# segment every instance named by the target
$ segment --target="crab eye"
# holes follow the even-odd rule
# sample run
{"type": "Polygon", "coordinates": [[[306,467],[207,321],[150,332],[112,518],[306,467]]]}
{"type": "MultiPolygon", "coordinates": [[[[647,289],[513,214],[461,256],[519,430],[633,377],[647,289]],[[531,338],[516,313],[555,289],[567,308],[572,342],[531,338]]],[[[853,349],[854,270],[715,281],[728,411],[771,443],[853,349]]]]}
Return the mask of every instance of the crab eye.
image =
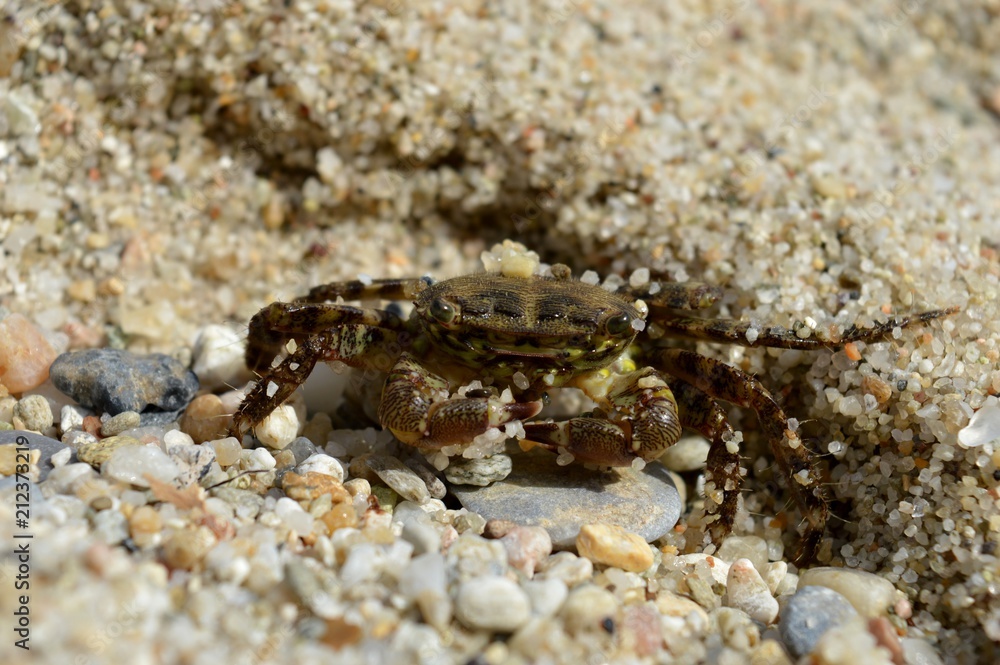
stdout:
{"type": "Polygon", "coordinates": [[[627,312],[623,312],[608,319],[605,325],[608,333],[613,336],[618,336],[632,331],[632,318],[627,312]]]}
{"type": "Polygon", "coordinates": [[[457,308],[443,299],[438,298],[431,302],[429,309],[430,315],[439,322],[445,324],[451,323],[457,317],[457,308]]]}

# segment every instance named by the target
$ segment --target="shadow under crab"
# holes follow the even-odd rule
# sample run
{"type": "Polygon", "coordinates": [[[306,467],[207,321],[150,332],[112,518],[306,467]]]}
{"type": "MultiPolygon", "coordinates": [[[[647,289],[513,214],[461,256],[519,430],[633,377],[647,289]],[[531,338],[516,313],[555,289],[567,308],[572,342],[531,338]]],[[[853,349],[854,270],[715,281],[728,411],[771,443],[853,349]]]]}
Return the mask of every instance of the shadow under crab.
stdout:
{"type": "Polygon", "coordinates": [[[546,391],[566,387],[579,388],[599,405],[593,412],[557,421],[524,423],[525,439],[564,457],[601,466],[638,468],[660,457],[688,427],[711,441],[705,472],[706,507],[713,518],[708,530],[716,543],[730,533],[738,510],[742,475],[738,441],[718,400],[754,409],[788,489],[805,518],[798,560],[813,559],[830,513],[820,475],[810,455],[774,398],[758,379],[718,360],[663,344],[668,336],[733,344],[807,350],[878,339],[901,327],[951,314],[955,309],[936,310],[879,323],[870,329],[848,328],[837,341],[801,337],[784,328],[758,328],[747,322],[692,317],[682,312],[708,308],[721,298],[720,289],[701,283],[650,282],[640,287],[625,285],[614,291],[572,278],[566,266],[552,266],[552,276],[479,273],[433,283],[427,278],[341,282],[317,287],[295,302],[269,304],[251,319],[246,357],[248,367],[263,374],[234,415],[233,434],[238,438],[269,415],[304,382],[317,362],[342,362],[350,366],[387,373],[378,413],[379,422],[401,441],[427,451],[470,442],[478,436],[515,421],[527,421],[539,413],[546,391]],[[413,300],[415,308],[407,319],[392,311],[341,305],[339,301],[413,300]],[[491,386],[455,396],[451,388],[475,379],[486,379],[491,386]],[[291,339],[296,347],[274,368],[269,365],[291,339]],[[655,339],[644,332],[648,321],[665,334],[655,339]]]}

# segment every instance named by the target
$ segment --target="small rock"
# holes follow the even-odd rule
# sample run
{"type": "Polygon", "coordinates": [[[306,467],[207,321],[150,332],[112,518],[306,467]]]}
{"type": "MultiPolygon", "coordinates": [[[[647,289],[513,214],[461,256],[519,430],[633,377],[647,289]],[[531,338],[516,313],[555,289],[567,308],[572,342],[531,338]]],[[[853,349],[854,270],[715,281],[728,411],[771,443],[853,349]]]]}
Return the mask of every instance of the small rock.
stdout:
{"type": "Polygon", "coordinates": [[[18,394],[37,387],[48,379],[50,366],[56,357],[56,353],[42,332],[24,316],[14,313],[0,320],[0,382],[9,392],[18,394]]]}
{"type": "Polygon", "coordinates": [[[140,487],[149,487],[150,483],[147,476],[162,482],[171,482],[179,476],[180,470],[175,462],[156,445],[129,445],[116,448],[102,467],[102,475],[113,479],[140,487]]]}
{"type": "Polygon", "coordinates": [[[448,482],[458,485],[468,485],[484,487],[496,482],[503,480],[512,472],[512,461],[510,456],[503,454],[496,454],[490,457],[475,459],[454,459],[443,472],[448,482]]]}
{"type": "Polygon", "coordinates": [[[742,557],[731,564],[726,586],[725,604],[730,607],[742,610],[752,619],[766,626],[772,623],[778,615],[779,608],[777,600],[773,597],[767,585],[751,561],[742,557]]]}
{"type": "MultiPolygon", "coordinates": [[[[306,435],[305,429],[302,436],[297,436],[286,449],[292,453],[297,464],[301,464],[307,459],[318,452],[318,448],[313,443],[306,435]]],[[[305,426],[308,430],[309,425],[305,426]]]]}
{"type": "Polygon", "coordinates": [[[707,625],[709,620],[707,612],[696,602],[688,598],[677,595],[669,591],[661,591],[657,596],[655,602],[657,609],[661,615],[685,619],[693,614],[701,620],[701,625],[707,625]]]}
{"type": "Polygon", "coordinates": [[[81,484],[90,482],[96,478],[97,474],[89,464],[83,463],[74,463],[59,467],[50,472],[46,482],[46,488],[53,493],[66,495],[75,493],[77,487],[81,484]]]}
{"type": "Polygon", "coordinates": [[[553,578],[544,580],[528,580],[523,583],[523,588],[531,601],[532,611],[535,616],[550,617],[557,613],[568,596],[568,589],[566,584],[561,580],[553,578]]]}
{"type": "Polygon", "coordinates": [[[585,584],[574,589],[570,592],[560,611],[560,615],[564,620],[567,631],[573,634],[591,632],[604,631],[603,624],[608,617],[614,619],[618,610],[618,602],[613,593],[601,587],[591,584],[585,584]]]}
{"type": "Polygon", "coordinates": [[[216,460],[222,468],[226,468],[238,462],[243,448],[239,441],[234,437],[227,437],[210,442],[216,454],[216,460]]]}
{"type": "Polygon", "coordinates": [[[94,535],[108,545],[116,545],[122,542],[129,536],[128,523],[126,517],[119,510],[109,509],[100,511],[93,515],[92,519],[94,535]]]}
{"type": "Polygon", "coordinates": [[[978,447],[990,442],[1000,439],[1000,405],[994,404],[982,407],[973,414],[968,424],[958,432],[958,443],[965,448],[978,447]]]}
{"type": "Polygon", "coordinates": [[[197,566],[216,542],[216,538],[207,527],[187,527],[172,534],[165,542],[163,548],[163,561],[171,569],[180,569],[191,570],[197,566]]]}
{"type": "Polygon", "coordinates": [[[426,485],[420,477],[396,458],[391,456],[372,454],[367,459],[367,465],[378,477],[403,498],[418,504],[425,503],[430,497],[426,485]]]}
{"type": "Polygon", "coordinates": [[[710,443],[702,436],[688,436],[682,438],[669,448],[659,459],[661,463],[669,469],[676,472],[685,472],[705,469],[710,443]]]}
{"type": "Polygon", "coordinates": [[[807,586],[799,589],[788,601],[783,609],[779,624],[779,633],[792,656],[796,659],[811,652],[824,634],[830,629],[843,624],[859,614],[845,597],[833,590],[822,586],[807,586]]]}
{"type": "Polygon", "coordinates": [[[411,456],[403,462],[420,477],[427,487],[430,497],[437,499],[443,499],[447,494],[447,488],[442,480],[438,477],[435,469],[423,458],[419,456],[411,456]]]}
{"type": "Polygon", "coordinates": [[[886,615],[888,609],[895,604],[898,594],[892,583],[874,574],[858,570],[833,567],[819,567],[806,570],[799,577],[798,590],[811,586],[821,586],[834,590],[846,598],[862,617],[873,618],[886,615]]]}
{"type": "Polygon", "coordinates": [[[500,540],[507,552],[509,565],[520,571],[529,578],[533,577],[535,571],[540,562],[550,555],[552,551],[552,544],[551,539],[547,531],[540,527],[526,527],[518,526],[506,533],[500,540]]]}
{"type": "Polygon", "coordinates": [[[785,650],[777,640],[773,639],[764,639],[756,650],[753,651],[750,658],[750,665],[794,665],[785,650]]]}
{"type": "Polygon", "coordinates": [[[129,529],[132,536],[138,543],[141,541],[148,542],[154,534],[159,534],[163,526],[161,517],[155,508],[149,505],[143,505],[135,509],[129,518],[129,529]]]}
{"type": "MultiPolygon", "coordinates": [[[[30,451],[26,453],[19,452],[19,449],[25,447],[21,440],[25,437],[18,436],[16,441],[0,445],[0,475],[5,476],[12,476],[16,474],[19,468],[23,469],[32,466],[37,466],[39,460],[41,455],[40,451],[30,451]]],[[[9,432],[0,432],[5,438],[9,438],[9,432]]]]}
{"type": "Polygon", "coordinates": [[[306,459],[298,466],[297,471],[301,474],[312,472],[320,473],[331,476],[341,483],[344,481],[345,472],[342,464],[336,459],[323,453],[314,453],[306,459]]]}
{"type": "Polygon", "coordinates": [[[60,415],[60,429],[64,434],[69,431],[82,429],[86,413],[79,408],[71,405],[66,405],[62,407],[60,415]]]}
{"type": "Polygon", "coordinates": [[[542,449],[512,456],[513,470],[505,480],[483,487],[456,485],[450,488],[465,508],[488,519],[506,519],[522,525],[543,527],[548,531],[556,548],[573,547],[581,525],[598,522],[613,524],[640,535],[647,541],[655,540],[669,531],[676,523],[681,511],[679,496],[665,468],[658,464],[649,464],[641,471],[625,468],[604,472],[590,470],[579,464],[559,466],[554,455],[542,449]]]}
{"type": "Polygon", "coordinates": [[[129,436],[115,436],[81,444],[77,450],[77,455],[80,460],[98,468],[105,462],[109,460],[113,453],[120,448],[134,446],[140,446],[144,445],[141,441],[129,436]]]}
{"type": "Polygon", "coordinates": [[[301,474],[289,471],[282,478],[282,488],[287,496],[297,501],[309,502],[324,495],[330,495],[333,504],[351,501],[351,497],[340,481],[331,475],[312,471],[301,474]]]}
{"type": "Polygon", "coordinates": [[[488,538],[493,539],[500,539],[519,525],[509,520],[495,519],[486,522],[484,526],[483,535],[488,538]]]}
{"type": "Polygon", "coordinates": [[[913,638],[902,638],[900,641],[904,656],[904,660],[907,665],[943,665],[941,658],[932,645],[923,639],[913,638]]]}
{"type": "Polygon", "coordinates": [[[572,588],[593,578],[593,563],[588,559],[567,551],[561,551],[550,556],[542,562],[536,575],[535,579],[558,579],[564,582],[568,587],[572,588]]]}
{"type": "Polygon", "coordinates": [[[768,548],[767,543],[763,538],[756,536],[730,536],[724,540],[715,556],[727,562],[733,562],[739,559],[749,559],[760,574],[764,574],[768,568],[768,548]]]}
{"type": "Polygon", "coordinates": [[[654,560],[653,553],[648,543],[640,536],[614,525],[599,523],[585,525],[581,527],[576,540],[577,549],[580,555],[594,562],[623,569],[632,572],[641,572],[649,568],[654,560]]]}
{"type": "Polygon", "coordinates": [[[245,341],[237,332],[224,325],[213,324],[200,329],[194,344],[192,370],[196,374],[203,389],[214,390],[243,383],[250,376],[244,361],[245,341]]]}
{"type": "Polygon", "coordinates": [[[509,633],[516,630],[529,620],[531,613],[531,604],[527,595],[518,584],[504,577],[492,576],[480,576],[464,582],[458,588],[455,603],[455,616],[465,626],[472,629],[509,633]]]}
{"type": "Polygon", "coordinates": [[[247,462],[247,470],[264,471],[274,470],[278,464],[271,452],[264,448],[256,448],[251,450],[247,462]]]}
{"type": "Polygon", "coordinates": [[[134,411],[126,411],[111,417],[101,425],[101,437],[109,437],[118,435],[125,431],[139,427],[141,420],[140,414],[134,411]]]}
{"type": "Polygon", "coordinates": [[[123,350],[103,348],[64,353],[54,360],[50,369],[52,381],[59,390],[70,396],[83,406],[114,415],[127,411],[142,412],[149,409],[172,413],[185,407],[198,389],[198,378],[178,361],[164,354],[137,355],[123,350]]]}
{"type": "Polygon", "coordinates": [[[213,447],[206,445],[168,445],[167,452],[168,456],[174,461],[180,471],[176,479],[176,484],[181,487],[199,484],[210,472],[217,459],[213,447]]]}
{"type": "Polygon", "coordinates": [[[204,394],[194,398],[185,410],[179,422],[182,431],[190,436],[195,444],[219,439],[226,436],[228,429],[232,422],[231,415],[226,410],[220,398],[213,394],[204,394]]]}
{"type": "MultiPolygon", "coordinates": [[[[433,552],[439,552],[441,547],[441,534],[425,520],[411,518],[404,521],[401,533],[402,538],[413,545],[415,554],[423,554],[433,552]]],[[[398,506],[396,511],[394,511],[394,517],[398,510],[398,506]]]]}
{"type": "Polygon", "coordinates": [[[276,409],[254,428],[254,434],[259,441],[268,447],[279,450],[288,446],[299,434],[300,421],[294,405],[286,403],[276,409]]]}
{"type": "Polygon", "coordinates": [[[23,429],[40,433],[52,427],[54,419],[49,402],[42,395],[28,395],[19,400],[14,409],[14,418],[19,419],[23,429]]]}
{"type": "Polygon", "coordinates": [[[400,578],[399,591],[403,596],[415,602],[419,608],[426,622],[440,631],[449,625],[452,611],[452,604],[447,592],[447,575],[444,557],[436,550],[415,556],[411,559],[400,578]]]}

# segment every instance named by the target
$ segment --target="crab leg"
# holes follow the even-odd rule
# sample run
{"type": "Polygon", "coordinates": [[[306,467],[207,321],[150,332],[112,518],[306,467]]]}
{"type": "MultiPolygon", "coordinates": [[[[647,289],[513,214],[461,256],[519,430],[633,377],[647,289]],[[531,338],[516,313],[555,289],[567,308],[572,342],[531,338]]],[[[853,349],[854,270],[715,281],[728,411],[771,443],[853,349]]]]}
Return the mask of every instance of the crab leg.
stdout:
{"type": "Polygon", "coordinates": [[[642,287],[635,288],[626,286],[619,289],[617,293],[633,299],[641,299],[649,306],[684,310],[705,309],[719,301],[723,294],[722,289],[716,286],[700,282],[653,282],[642,287]]]}
{"type": "Polygon", "coordinates": [[[411,300],[433,282],[428,276],[419,278],[380,279],[363,282],[359,280],[336,282],[312,288],[307,295],[297,299],[298,302],[315,302],[336,301],[339,296],[350,301],[379,300],[411,300]]]}
{"type": "Polygon", "coordinates": [[[318,361],[341,361],[350,366],[388,371],[401,353],[400,335],[389,329],[363,324],[347,324],[311,335],[297,343],[297,347],[276,367],[267,370],[260,380],[252,387],[234,415],[231,435],[241,439],[244,433],[260,422],[285,401],[305,381],[318,361]]]}
{"type": "Polygon", "coordinates": [[[377,309],[360,308],[347,305],[288,303],[276,302],[263,308],[251,318],[245,355],[246,364],[251,370],[260,371],[267,368],[289,339],[301,340],[309,336],[343,324],[357,324],[401,330],[404,325],[403,320],[394,313],[377,309]]]}
{"type": "Polygon", "coordinates": [[[652,368],[647,367],[621,376],[613,382],[603,401],[624,415],[619,421],[612,421],[608,417],[590,416],[578,417],[559,422],[531,423],[525,425],[526,439],[555,452],[563,449],[580,461],[609,466],[630,466],[636,458],[648,462],[656,459],[680,437],[681,429],[674,396],[662,375],[652,368]]]}
{"type": "Polygon", "coordinates": [[[729,448],[734,434],[723,409],[715,400],[685,381],[671,379],[671,385],[677,404],[682,425],[698,432],[710,440],[711,444],[705,470],[705,493],[710,503],[709,514],[718,514],[718,518],[709,527],[712,539],[717,544],[732,531],[738,507],[742,479],[739,450],[729,448]]]}
{"type": "Polygon", "coordinates": [[[379,421],[402,442],[424,448],[439,448],[444,446],[471,442],[476,436],[510,421],[527,419],[537,414],[541,408],[541,402],[505,403],[497,397],[466,397],[450,398],[449,384],[445,379],[427,370],[410,353],[403,353],[388,375],[379,409],[379,421]]]}
{"type": "Polygon", "coordinates": [[[928,311],[895,319],[890,319],[883,323],[877,323],[871,328],[850,327],[836,340],[826,340],[813,337],[799,338],[794,331],[779,327],[761,328],[753,342],[747,338],[747,333],[753,326],[752,322],[723,319],[704,319],[685,317],[650,317],[671,336],[741,345],[749,347],[769,347],[808,350],[812,349],[837,347],[850,342],[877,340],[890,334],[896,328],[929,321],[956,313],[958,307],[928,311]]]}
{"type": "Polygon", "coordinates": [[[767,437],[778,465],[789,482],[788,488],[803,514],[806,524],[798,559],[807,560],[814,557],[824,530],[829,513],[821,481],[808,452],[796,434],[788,429],[787,418],[772,396],[756,378],[722,362],[680,349],[668,349],[658,354],[665,371],[712,397],[754,410],[767,437]]]}

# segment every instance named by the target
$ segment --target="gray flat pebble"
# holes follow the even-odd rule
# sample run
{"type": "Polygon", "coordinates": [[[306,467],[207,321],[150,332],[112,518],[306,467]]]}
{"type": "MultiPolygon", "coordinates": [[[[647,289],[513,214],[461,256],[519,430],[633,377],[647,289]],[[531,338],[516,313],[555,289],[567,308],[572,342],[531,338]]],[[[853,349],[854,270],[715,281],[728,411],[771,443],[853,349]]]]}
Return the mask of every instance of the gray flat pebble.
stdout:
{"type": "Polygon", "coordinates": [[[779,623],[779,632],[787,648],[795,659],[811,652],[822,636],[829,630],[844,623],[858,614],[845,596],[825,587],[815,586],[807,586],[797,591],[784,607],[779,623]]]}
{"type": "Polygon", "coordinates": [[[521,525],[540,526],[548,531],[556,548],[572,547],[582,524],[603,522],[616,525],[638,534],[650,542],[662,536],[677,523],[682,507],[678,493],[665,468],[657,464],[649,464],[639,473],[630,468],[601,471],[590,470],[579,464],[560,466],[556,464],[556,456],[546,451],[537,450],[512,456],[513,470],[505,480],[486,487],[452,486],[452,491],[465,508],[486,518],[509,520],[521,525]]]}
{"type": "Polygon", "coordinates": [[[18,430],[5,430],[0,432],[0,444],[15,443],[22,445],[26,444],[28,448],[40,451],[40,458],[38,462],[40,473],[38,482],[44,481],[53,467],[51,460],[52,456],[68,446],[64,443],[41,435],[37,433],[18,430]]]}
{"type": "Polygon", "coordinates": [[[175,358],[162,354],[137,355],[123,350],[104,348],[64,353],[55,359],[50,369],[51,380],[57,388],[84,406],[115,415],[127,411],[141,412],[148,409],[161,412],[173,412],[184,408],[192,399],[199,386],[197,377],[175,358]]]}

